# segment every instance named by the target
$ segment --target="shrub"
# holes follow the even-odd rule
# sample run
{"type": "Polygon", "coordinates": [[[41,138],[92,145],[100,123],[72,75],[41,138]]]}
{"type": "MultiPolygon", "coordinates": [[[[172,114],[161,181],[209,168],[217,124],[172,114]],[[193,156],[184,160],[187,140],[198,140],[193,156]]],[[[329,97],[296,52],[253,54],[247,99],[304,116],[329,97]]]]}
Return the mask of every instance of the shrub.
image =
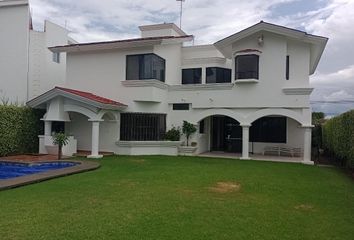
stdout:
{"type": "Polygon", "coordinates": [[[165,135],[165,139],[171,141],[178,141],[180,140],[180,136],[181,134],[180,128],[173,127],[168,131],[167,131],[165,135]]]}
{"type": "Polygon", "coordinates": [[[342,165],[350,168],[354,168],[354,109],[339,116],[333,118],[327,121],[323,126],[323,145],[327,153],[329,153],[335,157],[342,165]]]}
{"type": "Polygon", "coordinates": [[[313,112],[312,115],[312,123],[314,126],[314,128],[312,130],[312,147],[315,151],[314,150],[313,155],[317,155],[316,156],[318,160],[320,154],[320,150],[322,147],[322,125],[323,125],[325,121],[324,116],[325,116],[323,112],[313,112]]]}
{"type": "Polygon", "coordinates": [[[186,136],[186,145],[188,146],[190,136],[194,133],[195,133],[197,129],[196,128],[193,124],[186,121],[183,121],[182,131],[186,136]]]}
{"type": "Polygon", "coordinates": [[[35,110],[24,106],[8,105],[0,105],[0,156],[4,156],[12,154],[37,153],[38,151],[38,137],[43,131],[43,126],[40,119],[43,115],[43,111],[39,110],[35,110]]]}

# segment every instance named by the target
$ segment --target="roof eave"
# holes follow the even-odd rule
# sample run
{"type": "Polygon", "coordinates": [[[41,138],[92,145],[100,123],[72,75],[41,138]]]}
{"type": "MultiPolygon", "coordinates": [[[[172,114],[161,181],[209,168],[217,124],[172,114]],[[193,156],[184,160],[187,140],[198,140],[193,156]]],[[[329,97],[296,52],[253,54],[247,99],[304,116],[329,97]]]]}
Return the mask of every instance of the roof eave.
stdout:
{"type": "Polygon", "coordinates": [[[100,109],[111,110],[122,110],[128,107],[127,106],[123,104],[119,105],[113,104],[108,104],[95,101],[81,96],[66,92],[66,91],[56,88],[53,89],[27,102],[26,105],[32,108],[41,108],[40,106],[44,104],[54,98],[59,96],[64,97],[95,107],[100,109]]]}
{"type": "Polygon", "coordinates": [[[81,44],[69,46],[71,45],[61,46],[49,47],[48,49],[53,52],[74,52],[95,51],[105,50],[116,49],[123,49],[141,47],[151,46],[161,44],[162,40],[148,40],[150,41],[140,42],[116,43],[106,43],[100,44],[94,45],[96,44],[88,45],[79,45],[81,44]]]}
{"type": "Polygon", "coordinates": [[[191,35],[187,35],[179,37],[171,38],[167,38],[139,40],[124,40],[120,41],[102,42],[85,43],[60,46],[49,47],[48,49],[53,52],[74,52],[95,51],[105,50],[120,49],[125,49],[141,47],[148,47],[156,45],[165,44],[182,43],[188,41],[192,41],[194,37],[191,35]]]}
{"type": "Polygon", "coordinates": [[[316,70],[322,56],[326,46],[329,39],[327,38],[323,38],[322,36],[322,39],[317,39],[317,43],[313,43],[313,45],[318,45],[319,47],[318,53],[316,55],[315,60],[310,68],[310,75],[314,74],[316,70]]]}
{"type": "Polygon", "coordinates": [[[233,43],[251,35],[263,31],[269,32],[282,35],[286,37],[311,44],[315,49],[318,45],[319,50],[310,53],[312,54],[316,54],[315,59],[311,64],[309,73],[310,75],[314,73],[317,67],[326,46],[328,38],[311,34],[307,34],[306,32],[281,26],[276,25],[264,22],[259,23],[254,25],[230,36],[218,41],[214,43],[214,46],[226,57],[230,58],[232,53],[229,51],[230,47],[233,43]]]}
{"type": "Polygon", "coordinates": [[[4,7],[21,6],[25,6],[29,5],[28,0],[2,0],[4,1],[0,1],[0,7],[4,7]]]}

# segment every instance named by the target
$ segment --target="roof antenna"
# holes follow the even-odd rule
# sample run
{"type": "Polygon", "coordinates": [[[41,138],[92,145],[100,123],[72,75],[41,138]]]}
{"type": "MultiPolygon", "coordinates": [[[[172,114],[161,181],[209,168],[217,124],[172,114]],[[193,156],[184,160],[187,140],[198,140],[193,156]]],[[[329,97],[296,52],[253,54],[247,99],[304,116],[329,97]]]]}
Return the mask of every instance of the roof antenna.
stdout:
{"type": "Polygon", "coordinates": [[[185,0],[177,0],[175,1],[180,2],[180,27],[179,25],[180,29],[182,29],[182,18],[183,6],[183,2],[185,2],[185,0]]]}

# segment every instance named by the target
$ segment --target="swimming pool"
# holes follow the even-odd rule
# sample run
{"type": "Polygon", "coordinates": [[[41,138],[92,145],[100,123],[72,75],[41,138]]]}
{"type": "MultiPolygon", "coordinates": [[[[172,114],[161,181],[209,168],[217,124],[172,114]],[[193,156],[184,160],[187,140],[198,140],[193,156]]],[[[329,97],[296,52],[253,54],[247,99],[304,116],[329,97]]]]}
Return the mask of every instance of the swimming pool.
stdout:
{"type": "Polygon", "coordinates": [[[54,161],[56,162],[52,162],[30,163],[24,163],[4,162],[0,162],[0,180],[14,178],[29,175],[48,171],[53,170],[61,169],[74,166],[79,164],[81,164],[77,162],[59,161],[54,161]]]}

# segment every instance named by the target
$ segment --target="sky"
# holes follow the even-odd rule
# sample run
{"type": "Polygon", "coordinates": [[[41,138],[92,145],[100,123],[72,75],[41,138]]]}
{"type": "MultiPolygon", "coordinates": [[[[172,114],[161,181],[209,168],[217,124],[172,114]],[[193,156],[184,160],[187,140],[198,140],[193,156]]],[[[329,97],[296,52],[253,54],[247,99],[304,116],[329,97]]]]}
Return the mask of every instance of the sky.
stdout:
{"type": "MultiPolygon", "coordinates": [[[[195,36],[195,44],[210,44],[263,20],[269,22],[305,31],[312,34],[328,37],[329,41],[316,72],[310,79],[310,83],[315,89],[311,96],[311,103],[314,111],[323,111],[329,116],[336,115],[354,108],[354,0],[218,0],[186,0],[183,4],[182,30],[195,36]]],[[[89,0],[82,1],[63,0],[30,0],[32,16],[35,29],[42,30],[45,19],[66,27],[71,31],[71,37],[80,42],[88,42],[139,37],[139,31],[138,26],[142,25],[166,22],[173,22],[179,25],[179,19],[180,3],[175,0],[89,0]]]]}

